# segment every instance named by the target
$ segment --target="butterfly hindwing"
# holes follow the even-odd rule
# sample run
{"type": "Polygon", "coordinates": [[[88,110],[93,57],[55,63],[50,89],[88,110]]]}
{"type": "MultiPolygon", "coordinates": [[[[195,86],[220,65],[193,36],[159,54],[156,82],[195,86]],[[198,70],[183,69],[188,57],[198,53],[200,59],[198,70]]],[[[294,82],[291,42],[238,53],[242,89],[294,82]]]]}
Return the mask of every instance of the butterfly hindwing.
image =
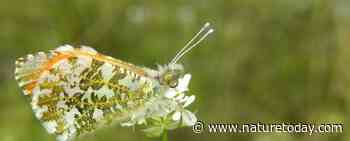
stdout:
{"type": "Polygon", "coordinates": [[[142,91],[143,86],[149,84],[147,79],[142,76],[142,70],[127,63],[121,63],[110,57],[99,55],[93,48],[83,47],[78,49],[70,46],[64,46],[48,53],[40,53],[33,55],[28,55],[26,58],[18,59],[16,63],[16,79],[26,95],[30,97],[32,109],[37,117],[49,133],[57,135],[57,140],[66,141],[71,139],[78,135],[93,131],[97,127],[116,120],[121,121],[125,120],[130,117],[127,113],[143,105],[142,98],[146,97],[148,93],[142,91]]]}

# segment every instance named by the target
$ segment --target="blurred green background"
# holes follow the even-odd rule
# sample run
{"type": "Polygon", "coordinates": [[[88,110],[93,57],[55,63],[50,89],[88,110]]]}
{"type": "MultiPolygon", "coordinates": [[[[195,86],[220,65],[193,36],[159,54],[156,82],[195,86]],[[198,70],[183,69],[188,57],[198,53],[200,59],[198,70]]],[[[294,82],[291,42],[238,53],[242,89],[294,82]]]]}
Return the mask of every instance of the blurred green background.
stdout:
{"type": "MultiPolygon", "coordinates": [[[[181,0],[163,1],[159,0],[143,1],[113,0],[23,0],[1,0],[0,11],[0,141],[53,141],[54,137],[47,134],[34,117],[28,102],[22,94],[14,79],[14,62],[15,58],[39,51],[47,51],[63,44],[86,45],[92,46],[100,52],[135,64],[155,68],[157,64],[166,64],[174,55],[199,29],[206,22],[211,22],[216,32],[181,61],[193,77],[190,87],[191,91],[198,97],[192,108],[198,110],[198,119],[207,122],[227,122],[240,123],[255,122],[278,123],[287,122],[296,123],[300,122],[313,123],[344,123],[344,133],[333,133],[312,135],[300,134],[263,133],[257,134],[212,134],[204,133],[197,135],[193,134],[190,128],[183,128],[169,132],[169,140],[195,140],[200,141],[223,140],[256,141],[270,141],[274,140],[291,141],[297,140],[306,141],[349,141],[350,137],[346,124],[349,123],[350,79],[350,47],[350,2],[346,0],[246,0],[181,0]]],[[[117,126],[102,129],[78,140],[91,141],[141,140],[147,141],[160,140],[156,138],[146,138],[138,129],[124,128],[117,126]]]]}

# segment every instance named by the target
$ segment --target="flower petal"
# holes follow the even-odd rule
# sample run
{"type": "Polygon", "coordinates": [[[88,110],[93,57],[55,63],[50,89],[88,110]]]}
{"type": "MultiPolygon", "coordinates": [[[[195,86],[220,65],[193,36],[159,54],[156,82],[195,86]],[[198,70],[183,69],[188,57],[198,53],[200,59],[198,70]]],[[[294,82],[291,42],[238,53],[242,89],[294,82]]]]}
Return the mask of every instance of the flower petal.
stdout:
{"type": "Polygon", "coordinates": [[[185,95],[183,94],[185,93],[181,93],[177,96],[176,96],[175,100],[179,100],[183,99],[185,95]]]}
{"type": "Polygon", "coordinates": [[[197,119],[195,115],[191,112],[187,110],[185,110],[182,112],[182,116],[183,124],[186,126],[192,126],[196,123],[197,119]]]}
{"type": "Polygon", "coordinates": [[[181,116],[181,112],[177,111],[173,114],[172,118],[175,122],[176,121],[180,120],[181,116]]]}
{"type": "Polygon", "coordinates": [[[185,74],[184,77],[179,79],[179,83],[177,87],[176,88],[180,93],[184,92],[188,90],[188,86],[191,78],[191,74],[185,74]]]}
{"type": "Polygon", "coordinates": [[[187,107],[189,105],[194,102],[195,98],[195,96],[193,95],[189,97],[186,99],[184,106],[183,104],[183,107],[187,107]]]}
{"type": "Polygon", "coordinates": [[[169,89],[165,92],[165,96],[168,98],[172,98],[176,95],[176,91],[173,89],[169,89]]]}
{"type": "Polygon", "coordinates": [[[189,97],[187,96],[186,96],[179,100],[180,103],[182,103],[186,102],[189,97]]]}

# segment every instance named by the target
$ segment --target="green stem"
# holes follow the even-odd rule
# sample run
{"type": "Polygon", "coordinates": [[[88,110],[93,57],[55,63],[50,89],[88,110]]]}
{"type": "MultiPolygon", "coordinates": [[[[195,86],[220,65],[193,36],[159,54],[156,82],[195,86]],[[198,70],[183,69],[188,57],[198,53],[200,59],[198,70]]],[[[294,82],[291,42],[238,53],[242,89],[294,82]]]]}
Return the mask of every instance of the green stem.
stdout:
{"type": "Polygon", "coordinates": [[[162,141],[168,141],[168,131],[166,129],[163,133],[162,137],[162,141]]]}

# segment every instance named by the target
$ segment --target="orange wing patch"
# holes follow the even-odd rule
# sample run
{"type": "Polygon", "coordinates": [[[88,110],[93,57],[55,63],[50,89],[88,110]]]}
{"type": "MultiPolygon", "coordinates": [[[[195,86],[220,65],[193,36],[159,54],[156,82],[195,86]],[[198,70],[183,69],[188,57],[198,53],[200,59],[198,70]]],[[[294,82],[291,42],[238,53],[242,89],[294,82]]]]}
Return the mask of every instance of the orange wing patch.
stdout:
{"type": "Polygon", "coordinates": [[[24,90],[24,95],[31,95],[34,88],[37,83],[37,81],[44,71],[50,71],[54,65],[63,60],[68,59],[72,57],[84,57],[93,58],[97,60],[102,62],[106,62],[132,72],[140,76],[146,75],[143,69],[132,64],[128,63],[122,61],[108,56],[102,55],[98,53],[94,50],[88,47],[76,48],[67,45],[59,48],[47,54],[42,52],[40,52],[34,55],[29,55],[25,58],[18,58],[16,61],[16,69],[15,73],[16,79],[19,83],[19,84],[24,90]]]}
{"type": "Polygon", "coordinates": [[[37,54],[33,55],[29,55],[24,59],[25,58],[20,58],[16,60],[16,66],[15,75],[16,79],[19,83],[20,86],[24,88],[24,94],[27,95],[31,95],[33,89],[37,83],[38,80],[42,73],[51,69],[53,65],[63,59],[68,59],[66,58],[72,57],[68,54],[63,54],[59,52],[53,52],[53,51],[47,54],[40,52],[37,54]]]}

